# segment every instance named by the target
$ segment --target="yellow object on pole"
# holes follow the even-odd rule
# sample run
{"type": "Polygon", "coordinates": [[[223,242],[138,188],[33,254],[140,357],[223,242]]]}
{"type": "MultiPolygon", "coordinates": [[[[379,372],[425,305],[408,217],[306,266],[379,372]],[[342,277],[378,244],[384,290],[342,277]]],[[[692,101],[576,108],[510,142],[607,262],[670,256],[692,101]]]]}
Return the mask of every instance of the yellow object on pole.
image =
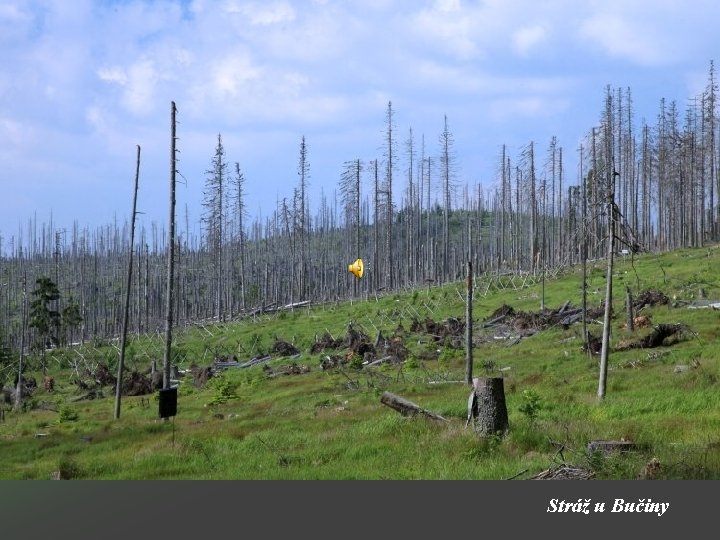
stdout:
{"type": "Polygon", "coordinates": [[[363,277],[364,269],[364,265],[362,259],[358,258],[354,263],[348,265],[348,271],[354,274],[358,279],[363,277]]]}

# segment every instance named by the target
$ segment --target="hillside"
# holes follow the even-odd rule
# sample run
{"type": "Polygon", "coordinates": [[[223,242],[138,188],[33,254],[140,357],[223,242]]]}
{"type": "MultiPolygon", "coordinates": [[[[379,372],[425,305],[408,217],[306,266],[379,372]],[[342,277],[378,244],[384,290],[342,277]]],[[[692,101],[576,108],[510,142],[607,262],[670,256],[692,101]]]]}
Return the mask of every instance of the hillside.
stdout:
{"type": "MultiPolygon", "coordinates": [[[[133,337],[127,350],[128,393],[147,392],[123,396],[121,419],[113,420],[117,344],[110,340],[47,352],[47,374],[53,378],[54,388],[44,388],[41,364],[36,357],[25,377],[38,383],[20,413],[4,404],[4,421],[0,423],[0,479],[84,478],[89,479],[489,479],[547,477],[562,474],[583,478],[647,478],[720,479],[720,420],[718,312],[707,305],[720,299],[720,254],[716,246],[617,259],[607,397],[597,401],[598,359],[582,350],[581,322],[571,316],[582,303],[580,268],[553,275],[481,275],[474,282],[473,322],[474,376],[503,376],[510,428],[505,437],[480,438],[466,422],[469,390],[464,383],[464,282],[413,289],[341,303],[308,304],[256,314],[229,323],[210,321],[176,330],[172,352],[179,379],[177,416],[166,422],[158,418],[158,393],[148,391],[150,362],[163,363],[161,335],[133,337]],[[448,419],[446,423],[401,415],[380,403],[380,396],[388,390],[448,419]],[[633,442],[631,451],[617,453],[587,452],[588,443],[600,440],[633,442]],[[629,286],[636,301],[637,328],[632,333],[625,328],[625,288],[629,286]],[[672,329],[664,340],[657,330],[672,329]]],[[[605,284],[605,263],[600,259],[588,267],[588,329],[593,336],[601,335],[600,310],[605,284]]],[[[13,375],[5,370],[8,387],[13,375]]]]}

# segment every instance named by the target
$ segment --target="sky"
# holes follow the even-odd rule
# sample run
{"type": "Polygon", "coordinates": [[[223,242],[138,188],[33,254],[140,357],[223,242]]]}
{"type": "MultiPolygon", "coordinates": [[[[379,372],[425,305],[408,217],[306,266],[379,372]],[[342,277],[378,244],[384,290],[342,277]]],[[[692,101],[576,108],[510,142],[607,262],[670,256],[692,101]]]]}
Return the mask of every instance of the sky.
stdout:
{"type": "MultiPolygon", "coordinates": [[[[180,181],[176,200],[180,232],[199,233],[205,182],[219,133],[232,169],[237,161],[246,180],[246,205],[251,220],[269,217],[283,198],[291,199],[298,182],[299,141],[305,136],[310,173],[309,200],[314,213],[323,194],[332,201],[346,161],[382,159],[387,104],[392,102],[398,147],[396,204],[407,178],[403,143],[412,131],[417,149],[424,138],[426,156],[438,157],[445,117],[454,140],[455,182],[490,189],[495,183],[502,144],[513,158],[532,140],[542,154],[554,135],[564,150],[567,179],[577,181],[576,152],[585,134],[599,122],[606,87],[631,87],[638,122],[643,118],[654,124],[661,98],[677,101],[681,110],[705,88],[710,61],[720,52],[720,4],[714,0],[481,0],[216,0],[151,1],[145,0],[0,0],[0,232],[5,250],[32,218],[70,231],[74,223],[90,229],[130,219],[137,147],[141,147],[138,226],[167,225],[169,209],[170,102],[176,102],[180,181]]],[[[369,194],[372,179],[365,177],[363,188],[369,194]]]]}

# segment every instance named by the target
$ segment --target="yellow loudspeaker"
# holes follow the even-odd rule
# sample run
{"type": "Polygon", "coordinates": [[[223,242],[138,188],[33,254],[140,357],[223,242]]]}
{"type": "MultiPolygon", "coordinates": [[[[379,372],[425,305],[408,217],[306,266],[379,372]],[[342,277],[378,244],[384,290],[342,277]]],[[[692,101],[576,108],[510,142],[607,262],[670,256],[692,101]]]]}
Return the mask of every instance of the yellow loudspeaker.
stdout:
{"type": "Polygon", "coordinates": [[[354,263],[348,265],[348,271],[354,274],[358,278],[362,278],[364,271],[364,265],[362,259],[358,258],[354,263]]]}

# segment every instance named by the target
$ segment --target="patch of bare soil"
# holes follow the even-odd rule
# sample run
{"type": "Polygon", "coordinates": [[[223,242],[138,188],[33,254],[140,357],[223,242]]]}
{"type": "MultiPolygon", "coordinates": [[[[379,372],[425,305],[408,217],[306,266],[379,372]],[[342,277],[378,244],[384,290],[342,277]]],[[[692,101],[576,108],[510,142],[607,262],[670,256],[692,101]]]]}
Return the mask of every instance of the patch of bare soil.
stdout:
{"type": "Polygon", "coordinates": [[[316,354],[324,351],[329,349],[333,350],[341,347],[343,342],[342,339],[335,340],[330,333],[326,331],[321,337],[314,342],[310,349],[310,354],[316,354]]]}
{"type": "MultiPolygon", "coordinates": [[[[481,328],[495,328],[527,335],[556,326],[559,326],[566,329],[573,324],[582,320],[583,311],[581,307],[574,307],[568,301],[564,305],[552,310],[547,309],[534,312],[517,311],[510,306],[504,305],[497,309],[480,324],[481,328]]],[[[603,316],[604,307],[602,306],[586,309],[586,319],[596,319],[603,316]]]]}
{"type": "Polygon", "coordinates": [[[94,374],[94,378],[100,386],[115,386],[117,379],[110,371],[107,365],[103,363],[99,363],[97,367],[94,374]]]}
{"type": "Polygon", "coordinates": [[[368,335],[363,332],[362,329],[356,329],[353,324],[348,325],[348,330],[345,337],[342,342],[342,347],[349,349],[354,353],[363,357],[367,351],[375,355],[375,348],[368,335]]]}
{"type": "Polygon", "coordinates": [[[432,337],[434,341],[445,345],[457,348],[462,347],[462,339],[465,333],[465,322],[457,318],[451,317],[444,321],[437,322],[427,317],[424,321],[418,321],[417,319],[413,319],[410,327],[410,331],[418,333],[425,333],[432,337]]]}
{"type": "Polygon", "coordinates": [[[677,323],[673,324],[660,324],[655,327],[651,333],[635,341],[622,343],[622,346],[618,346],[616,350],[625,350],[637,348],[653,348],[663,346],[669,346],[674,344],[693,335],[693,332],[684,324],[677,323]]]}
{"type": "Polygon", "coordinates": [[[285,341],[280,340],[276,340],[271,349],[271,353],[279,357],[294,356],[301,353],[299,349],[293,345],[285,341]]]}
{"type": "Polygon", "coordinates": [[[121,391],[124,396],[138,396],[150,394],[153,392],[151,379],[145,375],[136,371],[131,371],[123,380],[121,391]]]}
{"type": "Polygon", "coordinates": [[[648,290],[639,294],[633,301],[633,306],[636,311],[648,306],[665,305],[669,304],[669,299],[663,292],[656,290],[648,290]]]}
{"type": "Polygon", "coordinates": [[[321,360],[320,365],[321,369],[324,371],[336,368],[348,363],[348,358],[344,355],[339,355],[327,355],[321,360]]]}
{"type": "MultiPolygon", "coordinates": [[[[404,335],[396,333],[388,339],[379,334],[375,347],[376,352],[379,357],[384,358],[386,357],[392,363],[400,363],[405,361],[409,353],[409,352],[404,343],[405,340],[404,335]]],[[[365,359],[369,360],[371,355],[366,355],[365,359]]]]}
{"type": "Polygon", "coordinates": [[[193,385],[197,388],[201,388],[205,386],[210,378],[214,375],[214,371],[212,367],[208,366],[204,367],[200,367],[194,364],[190,366],[190,373],[193,379],[193,385]]]}

